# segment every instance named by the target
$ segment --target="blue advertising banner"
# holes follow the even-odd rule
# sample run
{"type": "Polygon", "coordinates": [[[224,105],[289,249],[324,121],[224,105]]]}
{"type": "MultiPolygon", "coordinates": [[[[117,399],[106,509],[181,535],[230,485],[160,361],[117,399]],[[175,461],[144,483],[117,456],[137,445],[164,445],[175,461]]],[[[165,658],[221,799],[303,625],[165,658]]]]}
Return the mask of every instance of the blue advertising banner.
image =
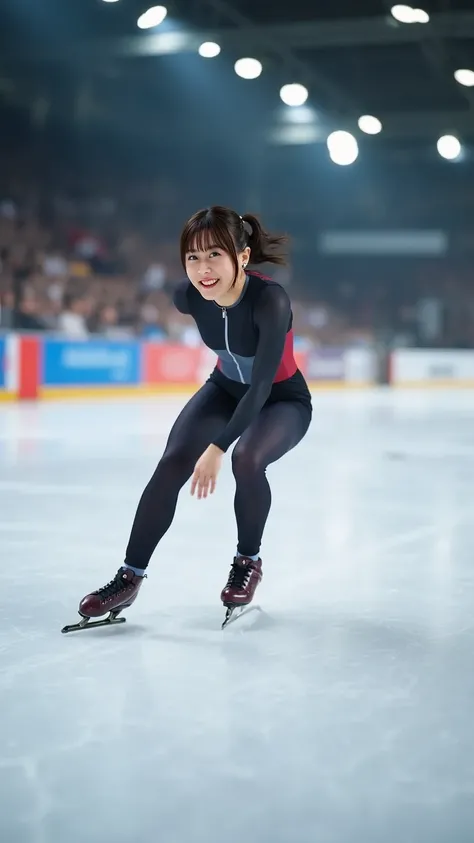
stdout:
{"type": "Polygon", "coordinates": [[[6,385],[6,366],[7,362],[6,357],[6,342],[5,338],[0,337],[0,389],[4,389],[6,385]]]}
{"type": "Polygon", "coordinates": [[[42,382],[44,386],[133,385],[140,383],[141,363],[141,347],[138,341],[120,342],[98,339],[79,341],[73,341],[54,339],[45,339],[43,355],[43,377],[42,382]]]}

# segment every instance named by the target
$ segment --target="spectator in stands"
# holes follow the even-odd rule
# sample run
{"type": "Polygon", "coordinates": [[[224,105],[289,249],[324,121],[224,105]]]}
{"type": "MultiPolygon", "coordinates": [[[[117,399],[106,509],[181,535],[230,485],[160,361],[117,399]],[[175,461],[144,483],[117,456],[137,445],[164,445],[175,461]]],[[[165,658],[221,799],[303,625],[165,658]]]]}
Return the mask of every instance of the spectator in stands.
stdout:
{"type": "Polygon", "coordinates": [[[89,331],[87,323],[87,318],[90,314],[91,310],[91,304],[89,299],[82,295],[66,294],[64,301],[64,309],[58,319],[58,330],[62,333],[69,337],[76,338],[85,338],[89,335],[89,331]]]}
{"type": "Polygon", "coordinates": [[[46,330],[47,326],[40,315],[40,310],[38,298],[33,294],[27,293],[20,301],[18,309],[14,315],[14,325],[17,330],[28,331],[41,331],[46,330]]]}
{"type": "Polygon", "coordinates": [[[119,312],[117,307],[113,305],[105,305],[99,310],[97,322],[94,331],[108,339],[121,339],[133,337],[132,329],[119,324],[119,312]]]}
{"type": "Polygon", "coordinates": [[[13,328],[14,312],[14,299],[13,292],[7,291],[0,296],[0,328],[5,330],[13,328]]]}
{"type": "Polygon", "coordinates": [[[150,292],[163,289],[166,283],[166,267],[161,263],[157,261],[151,263],[144,274],[142,281],[142,289],[146,292],[150,292]]]}
{"type": "Polygon", "coordinates": [[[52,279],[61,279],[67,277],[68,273],[68,263],[66,258],[58,251],[51,251],[43,256],[42,261],[42,269],[45,276],[52,279]]]}

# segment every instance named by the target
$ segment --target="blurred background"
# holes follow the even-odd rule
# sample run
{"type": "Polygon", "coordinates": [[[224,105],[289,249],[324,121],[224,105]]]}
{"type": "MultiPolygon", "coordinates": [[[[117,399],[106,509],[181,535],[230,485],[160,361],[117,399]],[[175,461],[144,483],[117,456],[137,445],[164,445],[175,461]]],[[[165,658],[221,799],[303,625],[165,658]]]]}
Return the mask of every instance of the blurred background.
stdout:
{"type": "Polygon", "coordinates": [[[265,226],[292,235],[290,266],[271,274],[288,288],[293,300],[299,348],[346,347],[468,349],[474,346],[473,258],[474,254],[474,3],[466,0],[422,0],[422,9],[375,0],[302,0],[263,2],[252,0],[179,0],[150,8],[144,0],[3,0],[0,10],[0,327],[5,330],[53,332],[77,339],[96,335],[113,340],[135,337],[194,346],[200,342],[192,323],[173,309],[169,295],[183,274],[177,254],[181,225],[199,208],[218,203],[261,215],[265,226]]]}

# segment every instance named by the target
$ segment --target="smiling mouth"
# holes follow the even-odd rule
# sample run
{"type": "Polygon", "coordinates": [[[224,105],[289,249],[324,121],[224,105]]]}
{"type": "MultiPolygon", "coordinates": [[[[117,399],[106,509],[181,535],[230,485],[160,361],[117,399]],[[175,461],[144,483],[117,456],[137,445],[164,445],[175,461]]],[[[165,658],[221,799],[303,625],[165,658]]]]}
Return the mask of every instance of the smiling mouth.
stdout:
{"type": "Polygon", "coordinates": [[[207,289],[209,289],[213,287],[218,283],[219,279],[208,279],[206,280],[201,280],[201,285],[205,287],[207,289]]]}

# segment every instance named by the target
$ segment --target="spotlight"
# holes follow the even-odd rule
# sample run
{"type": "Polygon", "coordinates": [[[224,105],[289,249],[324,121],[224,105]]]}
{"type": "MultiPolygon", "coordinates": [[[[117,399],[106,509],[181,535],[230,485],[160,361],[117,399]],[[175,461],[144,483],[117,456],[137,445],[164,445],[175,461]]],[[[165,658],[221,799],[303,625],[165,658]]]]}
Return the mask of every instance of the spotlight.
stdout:
{"type": "Polygon", "coordinates": [[[474,86],[474,71],[467,69],[459,69],[454,72],[454,76],[457,82],[462,85],[468,87],[474,86]]]}
{"type": "Polygon", "coordinates": [[[358,123],[360,130],[368,134],[374,135],[380,133],[382,130],[382,125],[381,121],[377,118],[373,116],[369,115],[364,115],[359,118],[358,123]]]}
{"type": "Polygon", "coordinates": [[[138,28],[143,29],[153,28],[161,24],[164,20],[167,14],[167,9],[163,6],[155,6],[150,8],[140,16],[137,22],[138,28]]]}
{"type": "Polygon", "coordinates": [[[237,75],[245,79],[254,79],[259,77],[262,72],[262,64],[257,60],[253,58],[241,58],[235,63],[234,68],[237,75]]]}
{"type": "Polygon", "coordinates": [[[335,163],[341,166],[345,166],[353,164],[356,160],[359,154],[357,140],[353,135],[345,131],[335,131],[328,136],[327,141],[327,145],[331,160],[335,163]]]}
{"type": "Polygon", "coordinates": [[[200,45],[198,52],[201,57],[208,58],[213,58],[219,55],[221,51],[221,47],[217,43],[213,42],[205,42],[200,45]]]}
{"type": "Polygon", "coordinates": [[[292,84],[287,84],[282,87],[280,91],[280,98],[285,104],[291,107],[296,107],[304,105],[308,98],[308,91],[306,87],[298,83],[294,83],[292,84]]]}
{"type": "Polygon", "coordinates": [[[461,144],[457,137],[450,135],[446,135],[439,138],[437,144],[439,155],[447,160],[456,160],[461,154],[462,149],[461,144]]]}

